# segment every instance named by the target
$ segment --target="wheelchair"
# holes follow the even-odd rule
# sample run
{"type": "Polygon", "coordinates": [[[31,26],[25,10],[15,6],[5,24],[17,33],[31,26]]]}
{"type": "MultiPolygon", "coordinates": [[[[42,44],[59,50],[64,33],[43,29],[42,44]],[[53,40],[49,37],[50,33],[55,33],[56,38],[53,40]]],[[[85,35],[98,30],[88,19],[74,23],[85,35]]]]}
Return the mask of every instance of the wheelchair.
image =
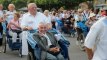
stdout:
{"type": "MultiPolygon", "coordinates": [[[[29,32],[28,35],[28,40],[27,38],[28,46],[28,50],[29,52],[28,53],[27,60],[40,60],[40,54],[41,50],[38,46],[37,42],[35,40],[34,41],[32,37],[34,33],[34,30],[33,32],[29,32]],[[29,41],[33,40],[32,41],[32,42],[29,41]],[[35,51],[34,50],[36,50],[36,54],[35,51]]],[[[60,41],[59,44],[60,46],[61,44],[62,51],[61,52],[63,56],[66,60],[70,60],[68,52],[68,48],[70,44],[65,38],[62,34],[62,39],[64,39],[60,41]],[[64,49],[64,50],[63,51],[63,49],[64,49]]],[[[48,31],[51,32],[55,34],[58,33],[56,34],[60,33],[58,32],[54,29],[48,31]]]]}
{"type": "Polygon", "coordinates": [[[4,40],[3,52],[6,53],[7,47],[7,43],[8,45],[8,46],[12,51],[17,50],[19,51],[19,56],[22,57],[22,42],[19,37],[19,34],[23,31],[15,32],[17,31],[12,31],[12,30],[10,31],[17,33],[17,37],[16,42],[13,42],[12,40],[12,36],[9,35],[9,30],[6,31],[6,36],[4,40]]]}
{"type": "Polygon", "coordinates": [[[84,41],[86,36],[88,32],[88,27],[81,21],[77,23],[78,27],[76,28],[77,36],[78,45],[80,49],[80,50],[84,51],[84,41]]]}
{"type": "Polygon", "coordinates": [[[78,36],[77,37],[78,45],[80,49],[80,50],[84,50],[84,41],[85,39],[82,29],[78,28],[76,28],[77,34],[78,36]]]}

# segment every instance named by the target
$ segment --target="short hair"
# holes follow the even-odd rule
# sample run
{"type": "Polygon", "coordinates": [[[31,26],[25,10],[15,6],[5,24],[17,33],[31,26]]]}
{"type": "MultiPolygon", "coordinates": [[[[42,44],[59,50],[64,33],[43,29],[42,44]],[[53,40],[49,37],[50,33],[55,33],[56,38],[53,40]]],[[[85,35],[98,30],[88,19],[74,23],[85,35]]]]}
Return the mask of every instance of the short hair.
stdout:
{"type": "Polygon", "coordinates": [[[45,10],[44,13],[47,13],[45,12],[49,13],[49,10],[45,10]]]}
{"type": "Polygon", "coordinates": [[[38,26],[38,29],[41,25],[46,26],[46,23],[44,22],[40,22],[38,26]]]}
{"type": "Polygon", "coordinates": [[[9,3],[8,8],[11,6],[15,8],[15,5],[14,4],[10,4],[9,3]]]}
{"type": "Polygon", "coordinates": [[[33,5],[34,5],[38,6],[34,3],[29,3],[27,6],[28,8],[32,6],[33,5]]]}
{"type": "Polygon", "coordinates": [[[13,14],[16,15],[19,19],[20,17],[20,13],[17,12],[13,14]]]}

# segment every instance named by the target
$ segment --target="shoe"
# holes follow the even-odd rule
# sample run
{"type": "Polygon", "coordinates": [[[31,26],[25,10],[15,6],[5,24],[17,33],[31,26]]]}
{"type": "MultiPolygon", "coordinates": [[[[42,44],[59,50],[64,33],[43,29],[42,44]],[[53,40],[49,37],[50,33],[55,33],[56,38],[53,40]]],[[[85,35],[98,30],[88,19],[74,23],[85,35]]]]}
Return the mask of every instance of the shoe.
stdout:
{"type": "Polygon", "coordinates": [[[0,53],[3,52],[3,48],[4,47],[0,46],[0,53]]]}
{"type": "Polygon", "coordinates": [[[84,43],[83,39],[82,41],[81,39],[81,43],[84,43]]]}

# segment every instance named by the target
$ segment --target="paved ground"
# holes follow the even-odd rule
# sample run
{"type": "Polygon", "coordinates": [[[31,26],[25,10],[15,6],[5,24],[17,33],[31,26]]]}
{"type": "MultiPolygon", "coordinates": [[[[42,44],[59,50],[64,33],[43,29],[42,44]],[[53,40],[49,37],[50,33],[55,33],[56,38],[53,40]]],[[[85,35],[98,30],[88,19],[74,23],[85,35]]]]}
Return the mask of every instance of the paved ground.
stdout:
{"type": "Polygon", "coordinates": [[[74,38],[68,37],[68,41],[69,40],[71,44],[69,48],[69,50],[70,60],[88,60],[85,52],[80,50],[78,46],[76,44],[76,38],[74,38]]]}
{"type": "MultiPolygon", "coordinates": [[[[69,48],[69,50],[70,60],[88,60],[86,55],[85,52],[80,50],[78,46],[77,46],[75,42],[76,42],[76,38],[67,37],[68,41],[69,40],[71,44],[69,48]]],[[[12,51],[9,49],[8,48],[6,53],[0,53],[0,60],[27,60],[26,56],[22,57],[22,58],[18,56],[18,52],[16,51],[12,51]]]]}

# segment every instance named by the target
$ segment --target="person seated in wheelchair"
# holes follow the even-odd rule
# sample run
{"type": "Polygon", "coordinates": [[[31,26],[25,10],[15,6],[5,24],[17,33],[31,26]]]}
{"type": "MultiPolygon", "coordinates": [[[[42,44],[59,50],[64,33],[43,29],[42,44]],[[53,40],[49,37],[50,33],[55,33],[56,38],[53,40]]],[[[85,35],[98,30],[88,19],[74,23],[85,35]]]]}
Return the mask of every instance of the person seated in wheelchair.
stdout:
{"type": "Polygon", "coordinates": [[[64,27],[63,25],[62,30],[65,34],[67,34],[71,35],[72,33],[73,30],[74,32],[73,24],[74,26],[74,19],[72,15],[68,18],[67,19],[65,15],[65,18],[61,19],[63,20],[64,27]]]}
{"type": "Polygon", "coordinates": [[[40,60],[64,60],[64,58],[61,53],[60,47],[58,43],[58,42],[55,37],[52,33],[48,32],[46,26],[47,28],[46,23],[41,22],[40,24],[39,22],[38,31],[39,32],[34,33],[33,38],[37,43],[38,47],[40,47],[41,51],[41,53],[40,60]]]}
{"type": "Polygon", "coordinates": [[[65,59],[68,60],[69,60],[69,57],[68,48],[70,44],[70,42],[62,35],[60,31],[53,28],[52,29],[52,24],[48,23],[46,24],[47,28],[47,31],[53,34],[58,41],[58,45],[59,44],[61,48],[61,52],[65,59]]]}
{"type": "Polygon", "coordinates": [[[20,26],[19,17],[20,19],[20,15],[18,12],[14,13],[14,19],[13,19],[9,22],[7,26],[10,37],[11,35],[12,37],[13,42],[16,42],[17,36],[20,36],[18,38],[22,39],[21,38],[21,31],[22,33],[20,26]]]}

